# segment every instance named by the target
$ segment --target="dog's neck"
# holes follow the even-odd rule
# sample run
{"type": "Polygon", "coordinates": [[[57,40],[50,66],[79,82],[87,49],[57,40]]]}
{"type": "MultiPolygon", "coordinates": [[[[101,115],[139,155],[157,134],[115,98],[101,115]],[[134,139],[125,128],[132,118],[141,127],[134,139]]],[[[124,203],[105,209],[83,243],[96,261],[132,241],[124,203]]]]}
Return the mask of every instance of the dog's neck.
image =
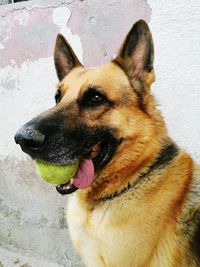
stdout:
{"type": "Polygon", "coordinates": [[[178,147],[173,143],[169,143],[162,149],[158,157],[157,158],[149,168],[144,172],[140,173],[137,177],[132,183],[130,182],[122,189],[119,191],[115,191],[114,193],[107,195],[104,196],[104,197],[97,199],[97,201],[101,201],[112,200],[119,197],[129,191],[129,189],[134,188],[138,184],[144,179],[150,175],[155,171],[153,170],[159,169],[163,167],[167,164],[177,155],[178,151],[178,147]]]}
{"type": "MultiPolygon", "coordinates": [[[[155,170],[160,168],[165,165],[169,162],[175,157],[178,152],[177,146],[168,138],[161,142],[160,146],[157,147],[155,152],[155,144],[152,144],[144,150],[142,155],[136,155],[133,153],[132,161],[126,162],[125,163],[126,155],[122,154],[124,158],[120,157],[120,149],[118,152],[117,157],[113,159],[103,171],[95,179],[92,186],[88,189],[78,191],[77,193],[82,200],[88,201],[103,202],[101,201],[111,200],[124,194],[130,189],[141,183],[143,179],[153,173],[155,170]],[[152,151],[150,146],[152,146],[152,151]]],[[[128,152],[126,153],[131,153],[131,148],[128,152]]],[[[126,146],[130,146],[127,143],[126,146]]],[[[122,152],[124,149],[122,147],[122,152]]]]}

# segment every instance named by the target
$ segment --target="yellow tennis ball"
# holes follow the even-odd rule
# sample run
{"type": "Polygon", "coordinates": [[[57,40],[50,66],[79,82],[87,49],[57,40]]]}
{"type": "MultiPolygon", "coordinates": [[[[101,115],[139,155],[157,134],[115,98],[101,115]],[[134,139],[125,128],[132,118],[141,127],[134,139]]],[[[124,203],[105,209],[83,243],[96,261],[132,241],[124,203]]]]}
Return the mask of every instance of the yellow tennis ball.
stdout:
{"type": "Polygon", "coordinates": [[[51,184],[53,184],[58,185],[67,183],[75,174],[78,168],[79,164],[79,162],[77,161],[64,165],[59,165],[45,162],[40,160],[36,160],[36,166],[40,175],[42,178],[42,179],[51,184]]]}

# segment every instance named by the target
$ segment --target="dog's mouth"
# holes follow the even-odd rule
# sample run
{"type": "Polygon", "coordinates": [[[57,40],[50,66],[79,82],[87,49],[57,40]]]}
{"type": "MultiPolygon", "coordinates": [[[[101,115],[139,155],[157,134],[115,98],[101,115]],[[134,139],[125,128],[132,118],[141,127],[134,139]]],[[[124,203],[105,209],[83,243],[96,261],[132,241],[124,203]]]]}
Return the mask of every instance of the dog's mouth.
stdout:
{"type": "Polygon", "coordinates": [[[49,129],[49,124],[43,124],[46,125],[43,130],[37,130],[42,136],[44,140],[38,139],[38,135],[35,134],[35,128],[28,125],[24,126],[20,129],[15,141],[20,144],[23,151],[31,156],[35,160],[39,160],[56,165],[66,165],[75,161],[79,161],[79,167],[75,175],[68,183],[56,185],[57,190],[61,195],[69,194],[79,189],[84,189],[91,186],[95,178],[99,177],[100,172],[111,160],[117,148],[122,141],[122,138],[116,138],[113,129],[108,129],[104,127],[98,128],[93,128],[81,127],[69,129],[64,133],[59,129],[55,127],[49,129]],[[50,135],[45,135],[43,132],[52,130],[50,135]]]}
{"type": "Polygon", "coordinates": [[[63,195],[72,193],[79,189],[85,189],[91,186],[94,179],[95,173],[99,172],[111,159],[114,152],[113,146],[107,142],[103,141],[98,143],[91,148],[90,152],[87,156],[87,157],[81,160],[80,163],[79,167],[75,175],[69,182],[65,184],[61,184],[56,186],[56,190],[61,194],[63,195]]]}

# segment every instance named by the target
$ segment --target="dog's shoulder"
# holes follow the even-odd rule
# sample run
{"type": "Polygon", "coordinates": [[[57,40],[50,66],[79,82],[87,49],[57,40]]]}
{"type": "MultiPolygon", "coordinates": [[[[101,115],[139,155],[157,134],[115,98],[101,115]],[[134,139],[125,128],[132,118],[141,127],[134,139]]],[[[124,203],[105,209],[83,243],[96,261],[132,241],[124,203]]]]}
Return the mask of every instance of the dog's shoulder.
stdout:
{"type": "Polygon", "coordinates": [[[190,192],[191,190],[193,200],[195,203],[194,207],[194,211],[193,220],[194,230],[192,234],[191,245],[191,252],[194,256],[198,264],[199,267],[200,265],[200,166],[198,165],[196,165],[194,169],[194,176],[193,174],[194,180],[194,184],[193,182],[190,192]]]}
{"type": "Polygon", "coordinates": [[[198,223],[196,224],[196,228],[193,234],[190,247],[191,254],[194,256],[195,260],[199,267],[200,265],[200,210],[198,210],[198,223]]]}
{"type": "Polygon", "coordinates": [[[189,189],[188,194],[188,195],[185,207],[186,215],[183,221],[182,220],[184,230],[184,234],[189,238],[189,251],[191,258],[193,258],[198,266],[200,266],[200,167],[198,164],[194,164],[192,182],[189,189]]]}

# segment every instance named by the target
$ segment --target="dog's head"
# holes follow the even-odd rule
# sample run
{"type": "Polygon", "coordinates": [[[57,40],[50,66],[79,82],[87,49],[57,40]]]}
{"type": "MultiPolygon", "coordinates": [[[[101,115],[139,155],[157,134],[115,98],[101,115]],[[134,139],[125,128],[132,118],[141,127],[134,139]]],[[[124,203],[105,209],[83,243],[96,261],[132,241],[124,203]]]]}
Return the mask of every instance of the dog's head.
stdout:
{"type": "MultiPolygon", "coordinates": [[[[86,159],[91,159],[94,165],[95,173],[95,179],[93,184],[95,197],[112,191],[116,188],[123,185],[125,178],[131,176],[131,170],[137,168],[151,157],[157,146],[161,133],[162,118],[155,108],[154,100],[149,91],[150,85],[154,81],[153,58],[153,43],[150,31],[147,24],[141,20],[134,24],[127,36],[116,58],[107,64],[96,68],[86,68],[79,61],[71,47],[61,34],[57,36],[54,57],[57,74],[60,81],[55,97],[56,105],[34,118],[23,126],[17,133],[15,137],[16,142],[21,146],[22,150],[34,158],[53,163],[64,164],[76,160],[82,161],[86,159]]],[[[68,190],[63,188],[61,193],[68,193],[68,190]]]]}

